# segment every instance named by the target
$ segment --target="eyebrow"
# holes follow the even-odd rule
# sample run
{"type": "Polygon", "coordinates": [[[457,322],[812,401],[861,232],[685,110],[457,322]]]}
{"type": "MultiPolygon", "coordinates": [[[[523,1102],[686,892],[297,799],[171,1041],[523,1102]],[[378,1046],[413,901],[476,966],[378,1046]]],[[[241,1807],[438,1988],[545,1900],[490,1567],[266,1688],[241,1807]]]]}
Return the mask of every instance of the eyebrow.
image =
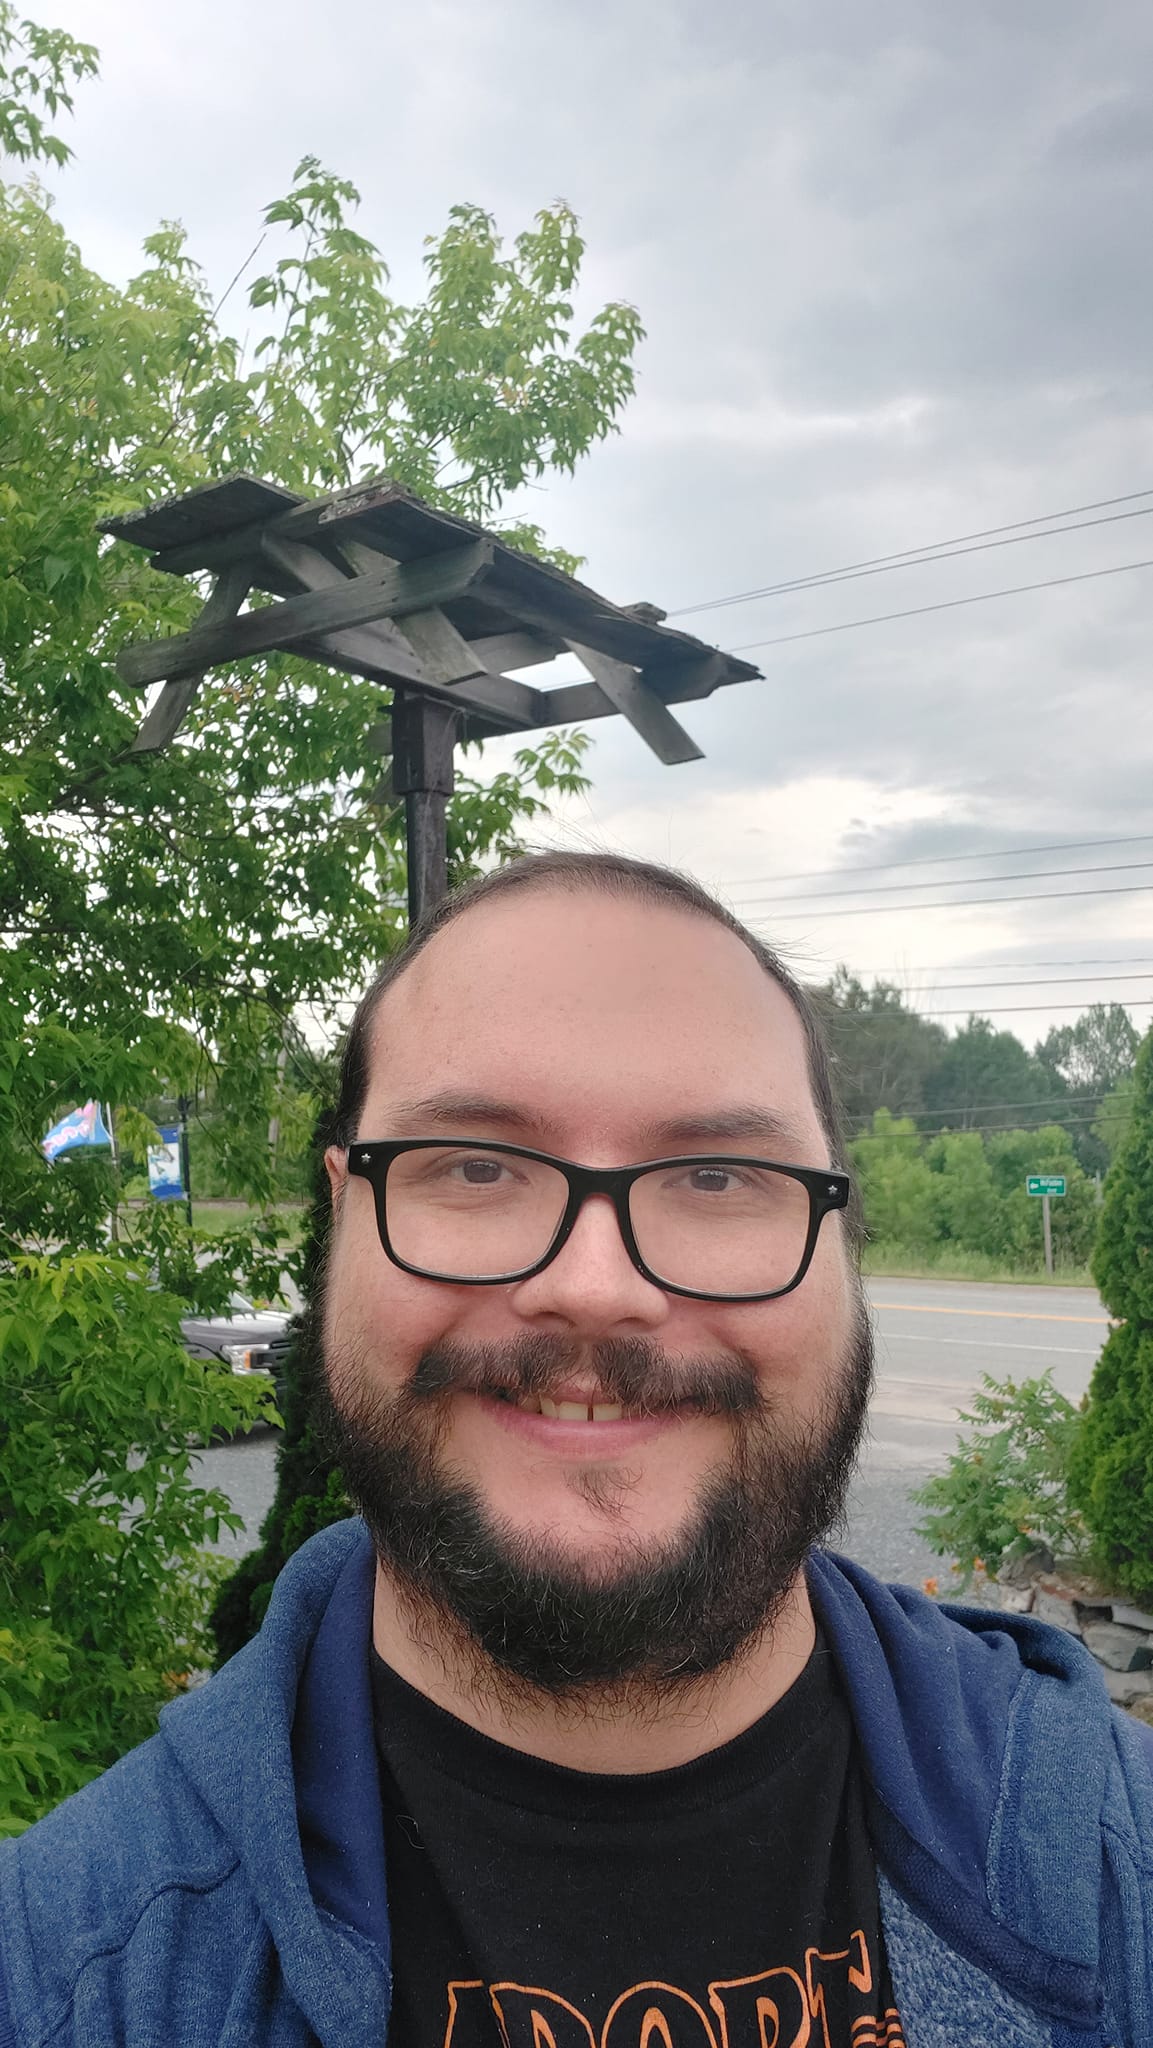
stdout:
{"type": "Polygon", "coordinates": [[[745,1104],[717,1110],[704,1109],[644,1127],[644,1141],[660,1146],[737,1143],[755,1140],[800,1151],[811,1140],[790,1117],[761,1105],[745,1104]]]}
{"type": "Polygon", "coordinates": [[[414,1099],[397,1105],[389,1117],[389,1122],[405,1129],[397,1134],[419,1134],[422,1128],[431,1125],[469,1135],[469,1127],[496,1125],[539,1133],[543,1127],[539,1119],[523,1108],[499,1099],[461,1090],[444,1090],[427,1097],[414,1099]]]}
{"type": "MultiPolygon", "coordinates": [[[[812,1139],[791,1119],[760,1104],[741,1104],[722,1109],[707,1108],[643,1126],[639,1135],[641,1149],[658,1154],[669,1147],[705,1148],[754,1140],[799,1154],[812,1139]]],[[[547,1135],[547,1126],[538,1116],[516,1104],[462,1090],[447,1090],[398,1104],[388,1119],[396,1135],[421,1135],[430,1127],[465,1136],[482,1127],[513,1129],[538,1139],[547,1135]]]]}

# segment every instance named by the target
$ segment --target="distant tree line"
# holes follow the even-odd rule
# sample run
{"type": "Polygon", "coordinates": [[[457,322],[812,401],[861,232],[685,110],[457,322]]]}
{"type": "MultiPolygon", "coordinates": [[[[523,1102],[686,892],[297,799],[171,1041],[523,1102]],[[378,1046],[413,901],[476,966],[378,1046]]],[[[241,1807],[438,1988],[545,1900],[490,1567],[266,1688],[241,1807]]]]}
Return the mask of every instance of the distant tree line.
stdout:
{"type": "Polygon", "coordinates": [[[1134,1064],[1141,1037],[1121,1004],[1092,1005],[1074,1024],[1054,1026],[1033,1050],[985,1017],[974,1015],[954,1034],[909,1006],[897,984],[880,980],[869,988],[843,968],[817,993],[830,1037],[870,1239],[877,1251],[932,1261],[946,1251],[1022,1270],[1040,1268],[1043,1257],[1041,1204],[1024,1189],[1027,1174],[1058,1173],[1066,1176],[1066,1196],[1051,1205],[1056,1266],[1085,1266],[1099,1218],[1100,1182],[1125,1137],[1134,1098],[1134,1064]]]}

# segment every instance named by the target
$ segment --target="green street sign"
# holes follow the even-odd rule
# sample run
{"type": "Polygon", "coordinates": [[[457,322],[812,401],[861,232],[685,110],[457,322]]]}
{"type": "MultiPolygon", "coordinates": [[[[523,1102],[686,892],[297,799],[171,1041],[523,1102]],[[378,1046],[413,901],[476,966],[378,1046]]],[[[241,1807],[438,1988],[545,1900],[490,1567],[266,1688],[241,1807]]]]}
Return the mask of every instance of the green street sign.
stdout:
{"type": "Polygon", "coordinates": [[[1066,1193],[1066,1177],[1058,1175],[1028,1175],[1026,1182],[1027,1195],[1043,1197],[1063,1197],[1066,1193]]]}

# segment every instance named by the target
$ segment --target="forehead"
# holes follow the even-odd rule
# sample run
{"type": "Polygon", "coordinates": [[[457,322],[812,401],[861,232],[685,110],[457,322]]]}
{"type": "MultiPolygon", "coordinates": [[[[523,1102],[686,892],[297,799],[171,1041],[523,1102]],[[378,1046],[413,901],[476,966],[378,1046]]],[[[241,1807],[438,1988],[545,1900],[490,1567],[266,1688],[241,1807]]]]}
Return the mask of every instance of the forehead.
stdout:
{"type": "Polygon", "coordinates": [[[366,1116],[373,1124],[440,1091],[498,1099],[522,1110],[559,1145],[565,1133],[609,1140],[693,1115],[757,1104],[778,1115],[811,1144],[821,1139],[809,1082],[805,1033],[791,1001],[735,935],[689,909],[589,891],[543,889],[481,904],[440,931],[385,995],[373,1021],[366,1116]]]}

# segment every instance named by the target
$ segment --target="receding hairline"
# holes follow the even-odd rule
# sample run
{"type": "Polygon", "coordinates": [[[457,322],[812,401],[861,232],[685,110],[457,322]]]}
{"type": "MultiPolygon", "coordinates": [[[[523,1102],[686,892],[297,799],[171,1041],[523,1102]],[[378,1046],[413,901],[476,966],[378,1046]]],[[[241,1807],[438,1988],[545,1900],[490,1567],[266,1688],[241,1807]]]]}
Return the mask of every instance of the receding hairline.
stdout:
{"type": "Polygon", "coordinates": [[[785,995],[799,1019],[805,1040],[808,1076],[817,1113],[836,1162],[843,1157],[844,1147],[829,1050],[814,1001],[779,956],[695,879],[672,868],[619,854],[558,851],[521,856],[442,899],[412,932],[404,946],[384,966],[362,1000],[350,1025],[342,1066],[337,1122],[340,1143],[350,1141],[368,1089],[368,1053],[374,1049],[376,1015],[391,987],[406,974],[440,932],[486,902],[546,891],[599,894],[684,909],[730,932],[785,995]]]}
{"type": "Polygon", "coordinates": [[[789,983],[771,969],[748,942],[742,929],[715,915],[712,909],[660,888],[636,886],[603,873],[543,874],[464,901],[451,915],[441,916],[433,926],[408,944],[383,971],[367,995],[364,1021],[374,1052],[386,1000],[401,983],[430,970],[438,941],[449,936],[458,926],[485,912],[512,913],[520,899],[536,901],[553,896],[587,897],[592,900],[607,898],[688,917],[697,925],[721,931],[736,942],[788,1004],[803,1029],[803,1021],[789,983]]]}

